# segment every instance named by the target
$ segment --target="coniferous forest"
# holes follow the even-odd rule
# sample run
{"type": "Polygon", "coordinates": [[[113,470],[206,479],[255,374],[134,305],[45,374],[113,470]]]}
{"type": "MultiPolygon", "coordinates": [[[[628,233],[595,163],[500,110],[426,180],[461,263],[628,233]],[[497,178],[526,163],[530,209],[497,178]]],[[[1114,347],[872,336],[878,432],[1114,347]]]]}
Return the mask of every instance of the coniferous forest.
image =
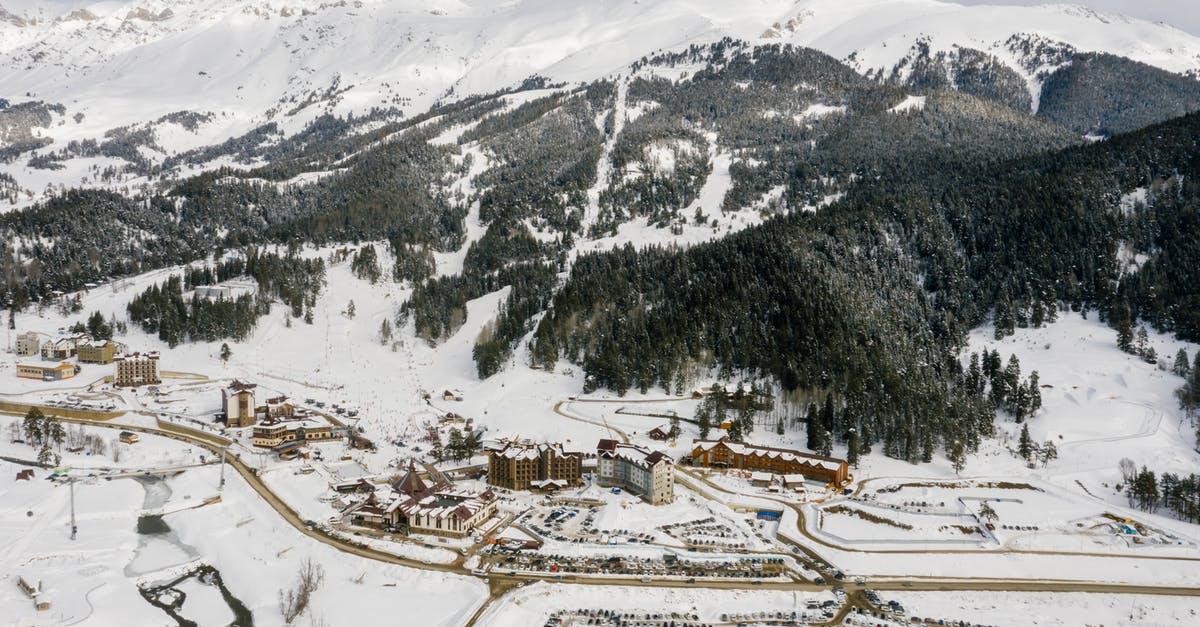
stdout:
{"type": "Polygon", "coordinates": [[[150,288],[129,303],[130,320],[170,343],[246,337],[275,301],[297,319],[309,315],[325,277],[322,262],[258,251],[270,245],[356,243],[353,271],[361,280],[406,282],[413,292],[396,310],[396,325],[435,345],[465,324],[468,301],[507,288],[499,311],[484,325],[473,352],[478,376],[485,378],[505,368],[576,366],[586,374],[585,391],[684,390],[702,376],[759,381],[804,401],[794,419],[807,424],[814,448],[841,441],[916,463],[957,441],[972,449],[991,432],[997,409],[1022,420],[1036,408],[1037,376],[995,354],[961,361],[967,330],[992,321],[998,336],[1049,323],[1066,310],[1100,318],[1132,353],[1139,324],[1200,342],[1200,119],[1195,81],[1109,57],[1046,49],[1041,57],[1074,62],[1050,75],[1036,116],[1021,78],[982,51],[935,55],[919,48],[892,75],[864,76],[824,53],[781,45],[754,47],[729,39],[641,59],[625,76],[579,85],[550,85],[540,78],[508,91],[469,97],[399,122],[378,111],[374,130],[356,135],[350,120],[323,119],[294,141],[271,141],[272,128],[180,159],[200,162],[218,153],[260,160],[253,170],[222,169],[152,187],[135,196],[95,190],[69,190],[29,209],[0,216],[0,273],[5,281],[2,305],[20,310],[82,285],[172,265],[219,259],[150,288]],[[581,253],[575,243],[616,234],[631,222],[671,234],[690,224],[722,236],[688,248],[627,244],[581,253]],[[185,290],[234,277],[253,277],[259,290],[228,300],[184,299],[185,290]],[[696,206],[719,154],[728,158],[728,190],[714,206],[696,206]],[[731,212],[754,212],[762,224],[725,235],[731,212]],[[462,270],[438,275],[434,255],[462,251],[462,270]],[[1136,108],[1109,86],[1128,79],[1143,87],[1136,108]],[[324,173],[305,186],[285,183],[307,171],[324,173]],[[529,364],[513,362],[522,342],[528,342],[529,364]],[[468,219],[483,227],[480,236],[468,239],[468,219]]]}

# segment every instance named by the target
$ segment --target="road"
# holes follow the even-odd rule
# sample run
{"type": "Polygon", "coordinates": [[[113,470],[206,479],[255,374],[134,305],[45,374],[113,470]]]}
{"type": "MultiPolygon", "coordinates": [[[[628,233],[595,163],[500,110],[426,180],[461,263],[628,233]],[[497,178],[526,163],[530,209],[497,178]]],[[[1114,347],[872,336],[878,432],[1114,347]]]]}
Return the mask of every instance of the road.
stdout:
{"type": "Polygon", "coordinates": [[[695,481],[702,482],[705,488],[738,497],[771,501],[795,511],[798,517],[797,531],[809,541],[838,551],[875,554],[989,554],[993,555],[1002,554],[1008,555],[1015,554],[1098,557],[1116,559],[1160,560],[1169,561],[1200,562],[1200,558],[1183,556],[1137,555],[1114,553],[1020,549],[939,549],[924,548],[920,549],[862,549],[836,544],[810,533],[806,527],[803,509],[794,503],[780,498],[764,495],[747,495],[732,491],[717,485],[695,472],[676,466],[676,476],[684,475],[695,481]]]}
{"type": "MultiPolygon", "coordinates": [[[[1054,580],[1025,580],[974,578],[940,579],[916,577],[872,578],[868,586],[874,590],[1052,592],[1078,592],[1183,596],[1200,596],[1200,588],[1181,586],[1157,586],[1054,580]]],[[[298,532],[334,549],[368,559],[417,569],[461,575],[470,575],[461,555],[448,564],[427,563],[359,545],[349,540],[333,537],[318,529],[309,529],[299,514],[273,492],[246,463],[229,457],[227,462],[261,498],[298,532]]],[[[683,588],[699,588],[719,590],[746,590],[825,591],[834,585],[792,581],[703,580],[693,584],[680,580],[660,580],[643,582],[638,578],[613,578],[564,575],[563,583],[583,585],[683,588]]],[[[224,437],[160,421],[157,427],[131,426],[93,419],[61,418],[66,422],[159,435],[204,448],[215,454],[233,442],[224,437]]],[[[556,582],[552,575],[518,574],[514,575],[492,572],[486,576],[490,593],[488,600],[478,608],[466,625],[473,625],[491,604],[516,587],[520,581],[541,580],[556,582]]],[[[628,442],[626,434],[602,421],[595,421],[565,413],[561,407],[566,401],[554,405],[554,411],[561,416],[611,430],[628,442]]],[[[715,485],[703,478],[681,471],[693,481],[702,482],[710,489],[736,496],[743,496],[715,485]]],[[[807,540],[842,550],[852,550],[831,545],[806,533],[801,523],[799,530],[807,540]]],[[[782,500],[755,496],[794,509],[803,521],[802,513],[796,505],[782,500]]],[[[1027,553],[1058,555],[1081,555],[1065,552],[1021,551],[1027,553]]],[[[796,544],[816,560],[825,561],[809,548],[796,544]]],[[[895,552],[928,553],[932,551],[912,550],[895,552]]],[[[1106,557],[1119,557],[1109,554],[1091,554],[1106,557]]],[[[1192,559],[1164,557],[1160,559],[1192,559]]]]}

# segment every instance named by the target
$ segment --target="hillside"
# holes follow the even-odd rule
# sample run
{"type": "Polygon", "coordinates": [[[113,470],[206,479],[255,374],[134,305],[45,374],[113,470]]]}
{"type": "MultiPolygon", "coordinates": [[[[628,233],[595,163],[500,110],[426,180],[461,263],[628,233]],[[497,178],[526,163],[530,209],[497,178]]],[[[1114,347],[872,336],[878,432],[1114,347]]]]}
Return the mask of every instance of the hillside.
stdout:
{"type": "MultiPolygon", "coordinates": [[[[219,0],[148,0],[136,2],[31,2],[7,0],[0,27],[0,145],[0,172],[10,178],[0,197],[9,206],[26,206],[55,187],[80,185],[125,190],[153,184],[161,170],[261,164],[270,155],[244,153],[247,144],[273,148],[307,129],[340,136],[368,132],[438,105],[517,86],[534,76],[548,83],[576,85],[614,76],[645,56],[729,37],[753,43],[788,43],[824,51],[877,81],[918,89],[951,87],[1019,109],[1036,110],[1042,102],[1042,86],[1056,70],[1086,64],[1087,54],[1105,53],[1161,69],[1179,94],[1161,96],[1135,120],[1152,123],[1194,108],[1194,90],[1178,76],[1200,69],[1200,40],[1168,27],[1067,7],[967,7],[931,0],[880,3],[869,0],[847,2],[762,0],[732,6],[722,2],[519,2],[434,0],[278,3],[219,0]]],[[[1111,91],[1112,81],[1063,79],[1047,97],[1061,106],[1065,84],[1087,116],[1086,122],[1051,118],[1078,132],[1131,130],[1130,125],[1092,123],[1128,104],[1110,100],[1096,89],[1111,91]]],[[[1105,75],[1136,76],[1131,69],[1109,68],[1105,75]]]]}

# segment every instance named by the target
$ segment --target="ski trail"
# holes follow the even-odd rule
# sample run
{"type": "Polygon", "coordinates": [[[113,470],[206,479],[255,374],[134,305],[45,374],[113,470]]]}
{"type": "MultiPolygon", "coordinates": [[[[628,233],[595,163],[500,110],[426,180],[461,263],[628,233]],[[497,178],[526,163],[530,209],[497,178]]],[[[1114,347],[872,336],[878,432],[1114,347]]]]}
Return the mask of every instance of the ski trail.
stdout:
{"type": "Polygon", "coordinates": [[[617,92],[613,106],[614,116],[613,133],[606,141],[597,167],[595,184],[587,191],[588,203],[582,223],[582,231],[585,237],[599,218],[599,199],[602,191],[609,181],[612,169],[611,162],[611,156],[616,143],[622,132],[627,118],[626,102],[627,98],[628,78],[622,78],[617,84],[617,92]]]}

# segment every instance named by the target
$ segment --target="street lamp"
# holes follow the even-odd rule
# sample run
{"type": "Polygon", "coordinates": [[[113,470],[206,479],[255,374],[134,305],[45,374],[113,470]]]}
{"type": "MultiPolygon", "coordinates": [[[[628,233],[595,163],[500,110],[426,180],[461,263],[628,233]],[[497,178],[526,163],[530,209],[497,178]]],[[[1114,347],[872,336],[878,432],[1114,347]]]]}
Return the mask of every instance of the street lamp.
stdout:
{"type": "Polygon", "coordinates": [[[219,487],[219,492],[222,490],[225,483],[225,474],[226,454],[228,449],[228,445],[221,447],[221,465],[219,487]]]}

